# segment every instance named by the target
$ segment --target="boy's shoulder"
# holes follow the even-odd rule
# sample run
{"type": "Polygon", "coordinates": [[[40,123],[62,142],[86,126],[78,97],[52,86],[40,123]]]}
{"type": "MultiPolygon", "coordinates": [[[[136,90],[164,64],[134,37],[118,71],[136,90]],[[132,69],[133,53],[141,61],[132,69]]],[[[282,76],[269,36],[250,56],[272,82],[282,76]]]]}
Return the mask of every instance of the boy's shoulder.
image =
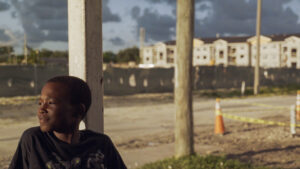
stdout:
{"type": "Polygon", "coordinates": [[[106,142],[111,142],[111,140],[109,136],[105,134],[101,133],[99,133],[89,130],[82,130],[80,131],[82,135],[81,136],[85,139],[93,139],[106,142]]]}
{"type": "Polygon", "coordinates": [[[33,127],[26,129],[23,133],[22,137],[28,137],[40,135],[42,134],[42,131],[41,131],[39,126],[35,127],[33,127]]]}
{"type": "Polygon", "coordinates": [[[43,134],[41,130],[40,131],[40,127],[33,127],[26,129],[23,133],[20,139],[21,144],[30,145],[31,145],[32,141],[35,140],[37,139],[35,138],[41,138],[43,134]]]}

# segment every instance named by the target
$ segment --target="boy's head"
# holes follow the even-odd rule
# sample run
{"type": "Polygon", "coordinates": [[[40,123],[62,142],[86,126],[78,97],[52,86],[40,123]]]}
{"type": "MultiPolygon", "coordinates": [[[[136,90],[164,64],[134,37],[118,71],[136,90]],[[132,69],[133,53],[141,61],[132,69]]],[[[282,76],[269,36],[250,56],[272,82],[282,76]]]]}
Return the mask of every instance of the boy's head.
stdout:
{"type": "Polygon", "coordinates": [[[41,130],[44,131],[52,131],[52,130],[60,132],[71,132],[75,130],[78,126],[80,121],[85,117],[88,110],[91,104],[91,93],[87,83],[80,79],[76,77],[68,76],[60,76],[49,79],[44,86],[41,92],[41,97],[39,102],[38,117],[40,122],[41,130]]]}
{"type": "Polygon", "coordinates": [[[82,118],[84,118],[91,104],[91,92],[89,87],[86,82],[79,78],[72,76],[58,76],[48,80],[47,83],[59,83],[65,86],[67,90],[66,93],[70,100],[69,100],[72,105],[77,105],[82,104],[85,106],[85,110],[82,115],[82,118]]]}

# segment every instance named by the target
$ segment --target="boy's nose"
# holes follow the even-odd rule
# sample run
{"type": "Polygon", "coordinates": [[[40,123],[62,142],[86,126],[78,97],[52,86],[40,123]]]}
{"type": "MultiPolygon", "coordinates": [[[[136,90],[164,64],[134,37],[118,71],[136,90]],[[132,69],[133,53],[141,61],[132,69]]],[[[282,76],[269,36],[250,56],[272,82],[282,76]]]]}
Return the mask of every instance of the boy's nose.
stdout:
{"type": "Polygon", "coordinates": [[[44,103],[41,102],[39,106],[39,107],[38,111],[42,113],[42,112],[46,112],[47,105],[48,104],[44,103]]]}

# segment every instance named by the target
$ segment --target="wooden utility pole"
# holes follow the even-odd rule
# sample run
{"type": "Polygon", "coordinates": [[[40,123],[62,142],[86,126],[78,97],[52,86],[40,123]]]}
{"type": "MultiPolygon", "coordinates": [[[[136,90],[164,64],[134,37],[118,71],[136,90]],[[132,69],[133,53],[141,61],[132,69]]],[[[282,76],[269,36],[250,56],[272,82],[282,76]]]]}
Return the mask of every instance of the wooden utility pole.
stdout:
{"type": "Polygon", "coordinates": [[[28,54],[27,41],[27,37],[25,33],[24,34],[24,52],[23,50],[24,54],[24,60],[23,60],[26,65],[27,65],[28,61],[28,54]]]}
{"type": "Polygon", "coordinates": [[[140,29],[140,52],[139,50],[140,54],[140,63],[143,63],[143,52],[145,37],[145,30],[142,26],[140,29]]]}
{"type": "Polygon", "coordinates": [[[7,46],[6,49],[7,49],[8,59],[8,63],[11,64],[13,63],[12,59],[11,50],[11,46],[7,46]]]}
{"type": "Polygon", "coordinates": [[[256,52],[256,62],[255,66],[254,81],[254,95],[260,94],[259,93],[260,79],[259,77],[260,61],[260,37],[261,21],[261,0],[257,0],[257,12],[256,29],[256,36],[257,40],[256,47],[257,51],[256,52]]]}
{"type": "Polygon", "coordinates": [[[85,122],[87,128],[97,132],[103,132],[104,127],[103,122],[103,83],[102,60],[102,0],[68,0],[68,17],[69,51],[69,75],[76,76],[86,81],[90,87],[92,92],[92,103],[87,115],[85,122]]]}
{"type": "Polygon", "coordinates": [[[176,47],[177,53],[175,59],[175,92],[174,90],[175,100],[176,117],[175,128],[175,156],[178,157],[194,154],[193,127],[192,95],[192,52],[193,46],[194,24],[194,0],[177,0],[177,6],[176,43],[176,47]]]}

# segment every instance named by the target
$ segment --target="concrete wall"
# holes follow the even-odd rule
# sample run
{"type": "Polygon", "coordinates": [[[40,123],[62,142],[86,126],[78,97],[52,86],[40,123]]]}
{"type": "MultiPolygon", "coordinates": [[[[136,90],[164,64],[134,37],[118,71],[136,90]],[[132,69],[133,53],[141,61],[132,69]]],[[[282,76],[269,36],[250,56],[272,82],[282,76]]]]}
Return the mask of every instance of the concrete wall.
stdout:
{"type": "Polygon", "coordinates": [[[60,67],[54,66],[50,67],[50,66],[46,67],[42,66],[0,66],[0,97],[15,96],[32,95],[36,95],[40,93],[41,88],[48,79],[55,76],[60,75],[67,75],[68,73],[68,68],[66,67],[60,67]]]}
{"type": "MultiPolygon", "coordinates": [[[[173,92],[173,76],[174,72],[173,68],[138,69],[138,68],[125,69],[121,68],[108,68],[104,72],[104,91],[106,95],[123,95],[139,93],[169,92],[173,92]]],[[[0,97],[30,95],[34,95],[39,94],[42,86],[43,86],[47,79],[59,75],[67,75],[69,71],[67,67],[18,66],[0,66],[0,97]]],[[[222,67],[203,66],[194,68],[194,90],[228,88],[240,88],[242,81],[246,81],[246,86],[253,86],[253,67],[234,67],[236,66],[222,67]]],[[[300,85],[300,69],[261,69],[260,77],[261,81],[261,85],[266,86],[300,85]]]]}

